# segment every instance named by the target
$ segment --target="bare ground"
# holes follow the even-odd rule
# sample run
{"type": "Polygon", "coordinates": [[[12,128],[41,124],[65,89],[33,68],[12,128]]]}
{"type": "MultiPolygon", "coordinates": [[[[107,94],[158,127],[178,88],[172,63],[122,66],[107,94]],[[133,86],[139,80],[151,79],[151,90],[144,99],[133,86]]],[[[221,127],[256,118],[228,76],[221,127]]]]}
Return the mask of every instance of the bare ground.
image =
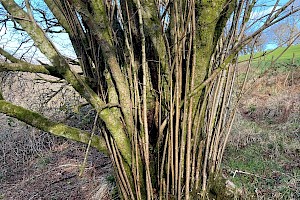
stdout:
{"type": "Polygon", "coordinates": [[[83,162],[84,148],[81,146],[69,142],[65,142],[59,145],[54,145],[51,150],[44,149],[43,155],[36,155],[26,162],[17,166],[12,162],[7,162],[6,165],[1,167],[8,170],[5,175],[1,180],[1,186],[0,191],[3,199],[75,199],[92,199],[97,195],[98,195],[96,199],[111,199],[110,191],[114,183],[109,181],[112,172],[110,161],[106,156],[102,155],[95,151],[92,151],[87,164],[85,167],[83,175],[79,178],[79,173],[83,162]],[[97,194],[100,190],[101,194],[97,194]]]}
{"type": "Polygon", "coordinates": [[[252,88],[244,97],[240,103],[237,115],[227,149],[224,162],[224,174],[237,185],[243,193],[245,199],[288,199],[292,200],[300,198],[300,104],[300,68],[286,72],[272,72],[252,83],[246,86],[252,88]]]}
{"type": "MultiPolygon", "coordinates": [[[[109,158],[93,149],[91,149],[82,176],[78,176],[82,167],[86,149],[86,145],[72,142],[64,139],[55,137],[47,133],[42,132],[15,119],[0,114],[0,199],[11,199],[15,200],[36,199],[113,199],[116,197],[115,192],[115,183],[112,171],[112,166],[109,158]]],[[[74,90],[65,83],[47,76],[42,76],[23,73],[4,73],[0,75],[3,94],[6,99],[16,104],[41,113],[56,121],[62,121],[70,125],[89,131],[91,131],[94,118],[94,110],[87,105],[79,109],[75,106],[85,103],[74,90]],[[48,83],[45,79],[52,81],[52,84],[48,83]]]]}

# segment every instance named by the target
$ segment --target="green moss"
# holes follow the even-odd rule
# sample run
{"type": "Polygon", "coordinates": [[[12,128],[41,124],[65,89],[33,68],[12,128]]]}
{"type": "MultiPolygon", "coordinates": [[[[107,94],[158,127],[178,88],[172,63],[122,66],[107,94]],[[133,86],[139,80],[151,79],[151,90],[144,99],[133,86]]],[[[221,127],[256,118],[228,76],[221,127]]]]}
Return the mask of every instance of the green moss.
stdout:
{"type": "Polygon", "coordinates": [[[209,177],[210,177],[208,181],[208,189],[207,191],[193,190],[193,191],[190,195],[192,200],[193,199],[203,200],[206,199],[225,200],[229,200],[234,199],[234,194],[226,188],[226,179],[223,178],[222,175],[217,173],[218,174],[210,174],[209,177]]]}
{"type": "Polygon", "coordinates": [[[226,180],[221,176],[223,175],[215,174],[217,175],[213,175],[209,176],[211,177],[208,184],[209,184],[209,194],[208,192],[209,199],[222,200],[229,200],[233,199],[234,195],[228,192],[228,191],[226,188],[226,180]]]}
{"type": "Polygon", "coordinates": [[[110,72],[109,74],[108,70],[105,70],[104,73],[107,85],[108,96],[109,102],[110,103],[118,103],[118,96],[116,91],[112,80],[111,77],[110,72]]]}
{"type": "Polygon", "coordinates": [[[220,15],[216,26],[214,38],[214,43],[216,44],[218,41],[229,18],[233,12],[235,8],[237,2],[236,1],[232,1],[228,3],[226,1],[226,4],[220,15]]]}
{"type": "MultiPolygon", "coordinates": [[[[217,27],[217,23],[221,12],[223,8],[224,1],[213,1],[206,0],[208,1],[202,1],[196,4],[196,11],[199,15],[197,23],[196,47],[197,50],[196,55],[197,53],[196,59],[195,84],[198,85],[203,82],[209,70],[209,63],[214,49],[215,49],[217,39],[215,32],[217,28],[217,30],[224,29],[221,27],[217,27]]],[[[220,22],[218,25],[221,26],[220,22]]],[[[222,25],[225,23],[223,21],[222,25]]]]}
{"type": "Polygon", "coordinates": [[[0,72],[5,71],[13,71],[26,72],[37,73],[50,74],[50,73],[44,66],[40,65],[36,65],[28,63],[0,63],[0,72]]]}
{"type": "Polygon", "coordinates": [[[120,151],[126,162],[130,165],[131,165],[131,144],[124,130],[124,126],[118,116],[120,117],[119,113],[118,108],[111,108],[109,109],[105,109],[100,112],[99,115],[104,122],[105,122],[106,128],[107,128],[114,139],[120,151]]]}
{"type": "Polygon", "coordinates": [[[98,26],[97,29],[97,33],[100,34],[101,34],[101,39],[105,39],[107,41],[111,41],[110,38],[111,38],[108,27],[109,27],[109,23],[107,17],[105,6],[102,0],[92,0],[91,3],[92,9],[93,7],[93,12],[92,14],[94,22],[97,22],[98,26]]]}
{"type": "MultiPolygon", "coordinates": [[[[19,106],[14,105],[4,100],[0,100],[0,112],[12,117],[16,118],[26,123],[39,129],[53,134],[54,135],[62,137],[87,144],[91,136],[88,132],[75,128],[65,125],[65,124],[53,122],[38,113],[28,110],[19,106]]],[[[91,146],[96,148],[100,151],[106,152],[106,145],[104,140],[97,136],[92,136],[91,146]]]]}

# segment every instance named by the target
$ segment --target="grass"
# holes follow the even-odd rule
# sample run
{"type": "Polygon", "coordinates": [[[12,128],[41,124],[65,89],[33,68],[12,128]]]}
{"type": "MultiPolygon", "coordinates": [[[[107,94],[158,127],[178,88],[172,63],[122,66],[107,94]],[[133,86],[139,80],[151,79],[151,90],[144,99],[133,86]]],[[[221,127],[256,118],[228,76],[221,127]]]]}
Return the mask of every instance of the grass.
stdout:
{"type": "MultiPolygon", "coordinates": [[[[291,62],[294,56],[296,57],[294,58],[299,58],[300,56],[300,45],[294,45],[287,49],[287,51],[277,60],[280,62],[291,62]]],[[[276,51],[271,50],[264,52],[259,52],[254,55],[254,59],[257,60],[261,57],[262,57],[264,61],[272,61],[272,58],[276,58],[287,48],[283,47],[281,47],[275,50],[276,51]],[[266,54],[263,56],[261,55],[266,54]]],[[[250,55],[244,55],[239,57],[239,61],[245,61],[249,59],[250,57],[250,55]]]]}
{"type": "Polygon", "coordinates": [[[296,167],[297,165],[297,161],[294,157],[299,151],[299,147],[295,146],[296,141],[290,138],[289,133],[296,129],[293,125],[286,127],[288,131],[284,132],[277,127],[278,125],[267,126],[265,125],[260,125],[255,122],[250,122],[247,120],[239,118],[239,122],[235,126],[233,130],[231,141],[227,149],[226,155],[226,159],[224,162],[224,171],[228,178],[240,188],[244,190],[243,192],[246,199],[296,199],[300,198],[299,188],[300,178],[300,169],[296,167]]]}
{"type": "MultiPolygon", "coordinates": [[[[264,52],[259,52],[255,54],[254,53],[254,58],[252,66],[255,67],[262,73],[266,70],[272,67],[280,72],[289,71],[289,70],[293,70],[294,67],[300,66],[300,44],[292,46],[285,51],[283,55],[279,55],[286,49],[285,47],[281,47],[275,50],[271,50],[264,52]],[[277,61],[274,63],[272,63],[273,60],[278,58],[276,57],[279,57],[277,61]]],[[[250,56],[251,55],[244,55],[239,57],[239,62],[241,62],[249,60],[250,56]]]]}
{"type": "MultiPolygon", "coordinates": [[[[289,55],[284,55],[283,60],[286,64],[278,64],[278,68],[269,68],[268,72],[253,89],[245,96],[240,104],[236,119],[234,123],[229,141],[224,158],[223,167],[223,172],[227,178],[235,184],[241,192],[244,199],[290,199],[288,200],[300,199],[300,148],[299,144],[300,138],[300,98],[299,94],[300,90],[300,71],[298,67],[291,71],[292,66],[288,65],[291,52],[288,51],[289,55]]],[[[257,76],[261,72],[267,69],[267,65],[257,65],[258,62],[253,65],[251,76],[257,76]]],[[[300,53],[300,45],[297,47],[300,53]]],[[[239,76],[244,76],[242,72],[239,76]]],[[[267,58],[265,58],[265,63],[267,62],[267,58]]]]}

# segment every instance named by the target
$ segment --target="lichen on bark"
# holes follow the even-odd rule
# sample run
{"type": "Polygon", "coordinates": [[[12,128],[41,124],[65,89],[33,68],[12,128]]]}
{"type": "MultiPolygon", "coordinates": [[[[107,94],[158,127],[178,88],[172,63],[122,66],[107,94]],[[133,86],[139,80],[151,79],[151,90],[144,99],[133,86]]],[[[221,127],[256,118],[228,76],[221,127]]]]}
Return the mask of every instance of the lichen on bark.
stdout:
{"type": "Polygon", "coordinates": [[[91,145],[97,149],[102,152],[107,152],[105,141],[100,137],[95,135],[91,137],[90,133],[76,128],[71,127],[61,123],[54,122],[45,117],[38,113],[31,111],[20,106],[18,106],[4,100],[0,100],[0,112],[15,118],[41,130],[45,131],[57,136],[88,144],[88,143],[91,138],[91,145]]]}

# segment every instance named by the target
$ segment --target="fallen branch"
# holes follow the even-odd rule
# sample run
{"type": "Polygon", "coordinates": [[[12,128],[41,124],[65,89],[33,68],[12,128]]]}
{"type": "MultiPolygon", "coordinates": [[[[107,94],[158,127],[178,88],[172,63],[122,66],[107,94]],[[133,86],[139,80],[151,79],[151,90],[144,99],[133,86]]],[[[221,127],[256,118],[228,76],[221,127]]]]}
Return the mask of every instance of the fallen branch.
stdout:
{"type": "Polygon", "coordinates": [[[266,180],[267,178],[262,177],[258,175],[251,173],[239,170],[235,170],[234,172],[232,171],[233,172],[233,176],[232,177],[234,178],[236,174],[236,173],[250,175],[250,176],[254,176],[258,178],[266,180]]]}

